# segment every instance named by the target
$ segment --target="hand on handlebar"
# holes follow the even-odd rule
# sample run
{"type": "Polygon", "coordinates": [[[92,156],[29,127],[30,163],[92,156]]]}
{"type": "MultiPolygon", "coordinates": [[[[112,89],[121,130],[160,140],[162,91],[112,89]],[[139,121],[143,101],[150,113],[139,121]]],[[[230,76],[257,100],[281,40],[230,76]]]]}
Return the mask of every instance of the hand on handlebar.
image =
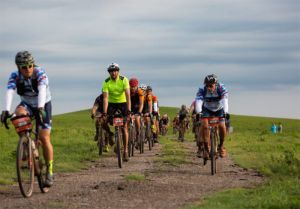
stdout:
{"type": "Polygon", "coordinates": [[[11,117],[11,114],[10,116],[9,111],[5,110],[6,111],[2,111],[1,118],[1,123],[5,125],[6,129],[9,129],[9,127],[7,123],[7,119],[11,117]]]}
{"type": "Polygon", "coordinates": [[[229,120],[230,118],[230,114],[229,113],[225,113],[224,116],[226,120],[229,120]]]}
{"type": "Polygon", "coordinates": [[[45,110],[43,109],[45,108],[38,108],[40,122],[43,123],[44,123],[44,122],[46,119],[46,115],[47,115],[45,110]]]}

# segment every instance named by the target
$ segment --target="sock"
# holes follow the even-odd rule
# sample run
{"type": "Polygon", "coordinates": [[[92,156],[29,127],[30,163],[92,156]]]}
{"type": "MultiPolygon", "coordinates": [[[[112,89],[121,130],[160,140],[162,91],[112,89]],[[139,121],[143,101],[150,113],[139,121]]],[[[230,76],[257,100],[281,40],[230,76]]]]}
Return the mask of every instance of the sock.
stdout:
{"type": "Polygon", "coordinates": [[[51,160],[48,162],[48,166],[46,167],[48,167],[48,171],[50,175],[53,175],[53,160],[51,160]]]}

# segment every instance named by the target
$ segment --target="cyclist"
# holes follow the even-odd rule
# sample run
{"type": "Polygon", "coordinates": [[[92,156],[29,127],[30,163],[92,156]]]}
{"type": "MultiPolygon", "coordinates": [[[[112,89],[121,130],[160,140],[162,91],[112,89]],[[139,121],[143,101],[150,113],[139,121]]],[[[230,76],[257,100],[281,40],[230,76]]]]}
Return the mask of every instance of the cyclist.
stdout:
{"type": "Polygon", "coordinates": [[[192,121],[193,123],[192,132],[195,133],[196,118],[195,102],[195,99],[190,106],[189,110],[189,114],[191,114],[192,121]]]}
{"type": "Polygon", "coordinates": [[[143,84],[142,83],[140,88],[144,91],[145,98],[144,99],[143,111],[142,112],[144,117],[145,125],[145,126],[150,125],[151,127],[151,121],[152,105],[152,96],[149,94],[147,94],[147,85],[143,84]]]}
{"type": "MultiPolygon", "coordinates": [[[[109,72],[110,76],[104,81],[102,85],[103,99],[103,114],[105,117],[108,113],[109,120],[117,110],[120,110],[122,115],[124,118],[130,115],[131,109],[130,91],[128,79],[125,77],[118,74],[120,69],[118,64],[113,63],[108,66],[107,71],[109,72]]],[[[128,122],[124,122],[124,128],[122,129],[123,133],[123,138],[124,150],[123,159],[126,163],[129,159],[128,154],[128,122]]],[[[105,126],[108,126],[107,121],[108,123],[107,117],[106,119],[105,126]]]]}
{"type": "Polygon", "coordinates": [[[155,143],[158,143],[158,135],[159,129],[158,131],[159,123],[159,113],[158,98],[153,93],[152,88],[151,86],[147,86],[146,92],[147,94],[152,96],[152,121],[153,125],[152,126],[153,138],[155,143]]]}
{"type": "MultiPolygon", "coordinates": [[[[184,124],[184,128],[187,129],[188,129],[189,125],[189,121],[188,119],[189,115],[189,111],[187,110],[186,105],[183,104],[181,107],[181,108],[178,113],[179,117],[179,124],[185,123],[184,124]]],[[[178,139],[180,140],[180,136],[178,139]]]]}
{"type": "Polygon", "coordinates": [[[132,78],[129,80],[130,90],[131,106],[131,110],[132,112],[135,116],[136,137],[136,149],[138,149],[138,145],[139,141],[138,141],[140,133],[140,126],[141,126],[140,122],[140,118],[142,113],[144,102],[144,91],[140,88],[138,86],[138,79],[134,78],[132,78]]]}
{"type": "Polygon", "coordinates": [[[16,54],[15,60],[18,70],[14,72],[12,72],[9,78],[7,86],[5,104],[5,109],[1,115],[1,122],[5,124],[9,117],[13,99],[14,93],[17,92],[21,99],[20,104],[15,108],[15,116],[28,115],[36,118],[36,126],[39,131],[39,135],[38,136],[42,143],[43,152],[47,167],[47,173],[45,183],[46,187],[51,187],[53,184],[53,147],[51,143],[51,136],[52,114],[51,97],[48,78],[43,68],[36,65],[33,55],[27,51],[21,51],[16,54]]]}
{"type": "Polygon", "coordinates": [[[166,130],[167,130],[169,123],[169,118],[167,114],[164,114],[160,120],[159,122],[160,132],[161,133],[162,133],[162,129],[164,126],[166,130]]]}
{"type": "Polygon", "coordinates": [[[196,96],[196,111],[201,117],[201,132],[203,133],[204,145],[206,151],[204,155],[205,158],[208,158],[208,143],[210,136],[210,132],[208,126],[208,121],[207,117],[211,117],[213,116],[222,118],[220,122],[219,128],[220,140],[220,144],[218,145],[219,153],[221,157],[226,157],[226,150],[224,146],[224,142],[226,135],[225,118],[229,118],[228,109],[228,92],[224,85],[218,82],[217,76],[213,74],[206,76],[204,80],[204,87],[199,89],[196,96]]]}
{"type": "Polygon", "coordinates": [[[178,112],[177,114],[174,118],[172,122],[173,122],[173,134],[177,134],[176,133],[179,129],[179,117],[178,112]]]}
{"type": "MultiPolygon", "coordinates": [[[[102,126],[102,127],[108,134],[108,136],[105,136],[105,146],[103,150],[104,152],[108,152],[109,150],[108,146],[108,142],[107,138],[109,138],[109,143],[112,147],[114,144],[113,137],[113,133],[110,129],[109,126],[103,126],[103,121],[101,117],[99,121],[99,119],[95,121],[95,125],[96,133],[94,139],[96,142],[98,139],[99,131],[99,127],[102,126]]],[[[91,110],[91,118],[93,119],[96,117],[94,116],[101,115],[103,112],[103,94],[101,93],[95,100],[94,104],[91,110]]]]}

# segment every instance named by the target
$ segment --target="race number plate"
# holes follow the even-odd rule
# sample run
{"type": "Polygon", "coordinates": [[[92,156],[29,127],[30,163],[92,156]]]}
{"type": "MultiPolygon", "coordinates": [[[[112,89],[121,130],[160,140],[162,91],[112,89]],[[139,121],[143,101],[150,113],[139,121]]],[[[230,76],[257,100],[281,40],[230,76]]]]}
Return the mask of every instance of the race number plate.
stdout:
{"type": "Polygon", "coordinates": [[[116,126],[123,126],[123,118],[114,118],[113,121],[113,125],[116,126]]]}

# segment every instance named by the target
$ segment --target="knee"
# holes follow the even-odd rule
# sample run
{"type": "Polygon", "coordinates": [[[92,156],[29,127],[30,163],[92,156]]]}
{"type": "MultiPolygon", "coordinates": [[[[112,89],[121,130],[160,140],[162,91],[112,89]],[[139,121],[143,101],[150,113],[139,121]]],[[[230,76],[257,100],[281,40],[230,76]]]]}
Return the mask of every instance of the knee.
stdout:
{"type": "Polygon", "coordinates": [[[29,114],[28,113],[24,107],[21,106],[19,107],[15,110],[15,114],[18,116],[25,115],[29,114]]]}

